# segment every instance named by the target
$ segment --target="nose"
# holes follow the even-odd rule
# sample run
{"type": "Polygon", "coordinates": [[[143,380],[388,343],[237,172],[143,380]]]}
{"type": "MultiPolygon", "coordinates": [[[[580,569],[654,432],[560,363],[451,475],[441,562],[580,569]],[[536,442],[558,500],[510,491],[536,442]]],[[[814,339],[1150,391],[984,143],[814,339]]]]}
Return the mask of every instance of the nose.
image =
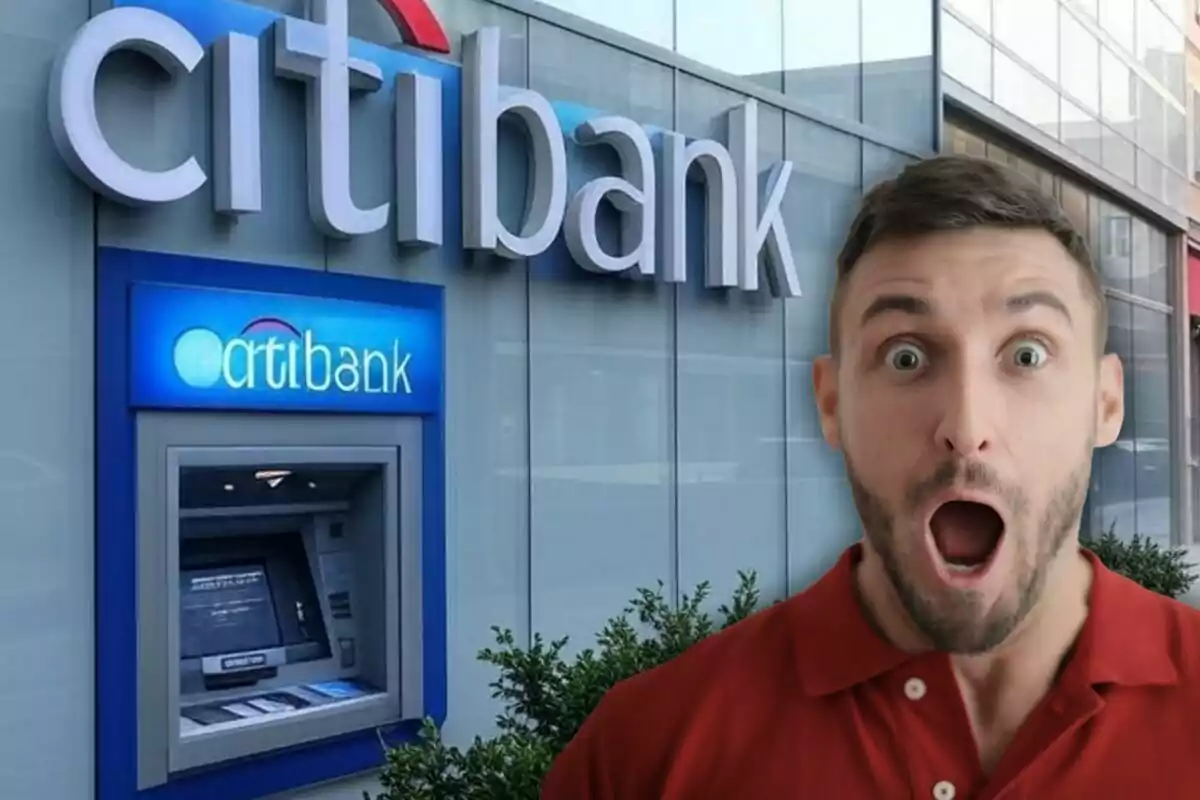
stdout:
{"type": "Polygon", "coordinates": [[[935,434],[936,444],[945,454],[962,458],[975,456],[983,453],[993,446],[994,432],[993,421],[995,401],[999,387],[987,385],[987,379],[968,370],[957,371],[956,375],[948,376],[943,385],[939,387],[941,414],[935,434]]]}

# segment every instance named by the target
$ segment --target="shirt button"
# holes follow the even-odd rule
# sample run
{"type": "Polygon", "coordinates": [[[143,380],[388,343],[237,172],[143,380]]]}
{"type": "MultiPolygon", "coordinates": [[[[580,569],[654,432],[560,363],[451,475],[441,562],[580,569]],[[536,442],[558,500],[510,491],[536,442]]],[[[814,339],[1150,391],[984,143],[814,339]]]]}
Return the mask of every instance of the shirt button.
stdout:
{"type": "Polygon", "coordinates": [[[904,690],[905,694],[909,699],[914,701],[922,699],[925,695],[927,690],[926,685],[921,679],[913,677],[907,680],[904,685],[904,690]]]}
{"type": "Polygon", "coordinates": [[[956,789],[954,785],[948,781],[940,781],[933,786],[933,797],[937,800],[953,800],[956,796],[956,789]]]}

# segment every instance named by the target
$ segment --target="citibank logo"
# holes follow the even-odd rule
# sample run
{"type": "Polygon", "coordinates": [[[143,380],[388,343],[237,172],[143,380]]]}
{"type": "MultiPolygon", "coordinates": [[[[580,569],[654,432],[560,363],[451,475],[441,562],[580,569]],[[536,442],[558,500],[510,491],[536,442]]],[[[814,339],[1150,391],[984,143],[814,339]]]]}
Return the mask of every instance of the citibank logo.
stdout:
{"type": "Polygon", "coordinates": [[[192,327],[177,336],[173,349],[173,364],[179,379],[191,389],[222,389],[240,391],[289,391],[379,394],[413,394],[408,372],[412,354],[403,349],[399,340],[393,340],[389,348],[357,347],[322,340],[313,330],[302,330],[284,319],[261,316],[247,324],[238,335],[225,339],[207,327],[192,327]]]}
{"type": "Polygon", "coordinates": [[[400,32],[405,42],[414,47],[440,53],[449,53],[450,49],[448,38],[442,25],[424,0],[379,0],[380,4],[389,15],[400,32]]]}

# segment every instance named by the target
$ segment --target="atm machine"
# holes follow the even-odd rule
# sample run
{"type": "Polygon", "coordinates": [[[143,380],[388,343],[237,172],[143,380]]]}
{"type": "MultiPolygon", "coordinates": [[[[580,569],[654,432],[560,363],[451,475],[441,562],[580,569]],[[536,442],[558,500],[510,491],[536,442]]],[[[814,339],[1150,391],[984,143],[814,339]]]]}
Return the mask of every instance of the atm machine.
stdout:
{"type": "Polygon", "coordinates": [[[98,318],[97,800],[140,797],[258,798],[367,769],[382,762],[386,746],[410,739],[424,718],[445,716],[445,648],[442,417],[442,301],[439,287],[143,252],[108,250],[101,252],[98,318]]]}

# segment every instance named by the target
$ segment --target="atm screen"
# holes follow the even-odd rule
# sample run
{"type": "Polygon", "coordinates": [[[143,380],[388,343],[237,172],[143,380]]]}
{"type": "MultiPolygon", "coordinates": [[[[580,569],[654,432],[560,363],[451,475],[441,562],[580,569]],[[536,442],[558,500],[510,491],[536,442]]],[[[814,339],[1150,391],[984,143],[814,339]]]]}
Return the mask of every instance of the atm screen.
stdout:
{"type": "Polygon", "coordinates": [[[241,564],[228,566],[181,570],[181,657],[187,659],[279,647],[283,642],[265,566],[261,564],[241,564]]]}

